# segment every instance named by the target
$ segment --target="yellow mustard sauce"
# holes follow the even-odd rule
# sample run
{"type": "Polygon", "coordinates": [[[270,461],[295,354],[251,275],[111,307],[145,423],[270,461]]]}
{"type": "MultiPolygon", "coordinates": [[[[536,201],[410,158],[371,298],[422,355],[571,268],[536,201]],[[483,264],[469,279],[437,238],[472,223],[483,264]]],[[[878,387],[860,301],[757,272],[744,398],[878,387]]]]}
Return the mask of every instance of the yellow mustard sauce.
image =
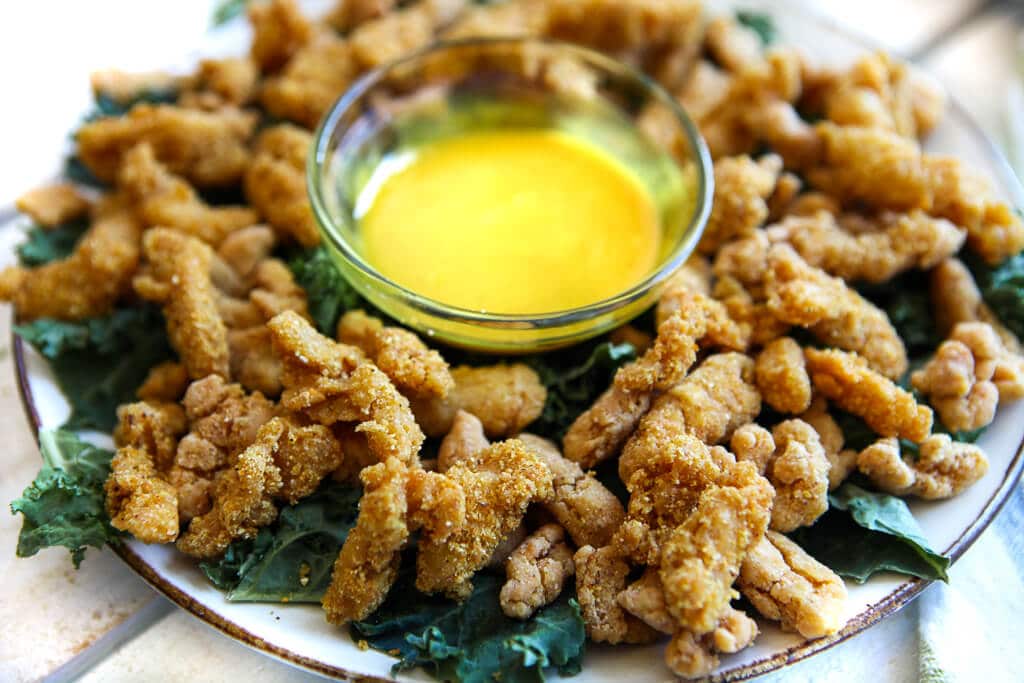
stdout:
{"type": "Polygon", "coordinates": [[[584,139],[556,130],[511,129],[469,133],[430,142],[380,168],[358,199],[357,211],[364,258],[387,278],[416,293],[450,305],[492,313],[521,314],[553,312],[591,304],[614,295],[640,282],[657,265],[662,231],[658,206],[648,190],[628,168],[584,139]]]}

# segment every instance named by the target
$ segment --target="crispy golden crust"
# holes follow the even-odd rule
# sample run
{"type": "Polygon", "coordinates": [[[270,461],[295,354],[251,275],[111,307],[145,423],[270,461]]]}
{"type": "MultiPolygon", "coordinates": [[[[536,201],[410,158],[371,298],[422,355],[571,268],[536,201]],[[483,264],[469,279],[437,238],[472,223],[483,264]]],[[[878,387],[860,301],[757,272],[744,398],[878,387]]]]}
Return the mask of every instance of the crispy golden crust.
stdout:
{"type": "Polygon", "coordinates": [[[383,325],[380,320],[368,315],[363,310],[353,310],[345,313],[338,322],[337,337],[340,342],[359,347],[385,373],[402,393],[411,398],[427,399],[434,398],[444,399],[456,385],[447,364],[438,352],[428,348],[416,334],[402,328],[383,325]]]}
{"type": "Polygon", "coordinates": [[[565,582],[574,575],[573,553],[565,542],[563,529],[556,524],[548,524],[539,528],[517,547],[509,557],[505,567],[507,579],[500,592],[500,602],[502,610],[509,618],[528,619],[537,609],[555,600],[561,592],[565,582]]]}
{"type": "Polygon", "coordinates": [[[592,407],[580,415],[570,427],[563,441],[564,455],[587,469],[612,456],[623,445],[635,429],[650,405],[651,397],[655,390],[669,388],[680,381],[696,359],[697,345],[695,341],[703,336],[707,328],[704,316],[699,313],[691,316],[682,311],[659,324],[656,342],[637,360],[619,369],[610,388],[600,396],[592,407]]]}
{"type": "Polygon", "coordinates": [[[846,590],[842,580],[829,569],[806,554],[801,548],[784,536],[774,531],[768,531],[762,540],[753,547],[743,563],[737,586],[763,617],[782,623],[783,628],[796,631],[806,638],[816,638],[834,633],[844,624],[843,612],[846,590]]]}
{"type": "Polygon", "coordinates": [[[169,543],[177,538],[179,529],[178,502],[175,488],[162,478],[154,466],[152,455],[144,449],[133,446],[125,446],[118,449],[111,462],[111,471],[105,484],[106,506],[113,528],[128,532],[143,543],[169,543]]]}
{"type": "Polygon", "coordinates": [[[429,593],[442,592],[455,599],[465,599],[473,589],[470,580],[475,572],[485,565],[497,545],[517,527],[531,502],[551,499],[551,474],[538,457],[529,451],[522,442],[510,440],[492,445],[467,462],[455,465],[445,473],[446,477],[461,487],[466,496],[466,523],[461,529],[444,539],[425,539],[420,542],[417,563],[417,589],[429,593]]]}
{"type": "Polygon", "coordinates": [[[677,630],[676,622],[666,608],[664,591],[657,568],[648,567],[641,577],[624,588],[616,597],[616,601],[620,607],[630,614],[636,617],[655,630],[670,635],[677,630]]]}
{"type": "Polygon", "coordinates": [[[911,495],[930,500],[950,498],[957,495],[980,479],[988,471],[988,461],[983,451],[972,444],[951,441],[949,435],[938,434],[927,437],[920,445],[918,457],[901,456],[899,442],[893,438],[881,439],[861,451],[856,459],[857,469],[866,476],[880,489],[894,495],[907,496],[911,495]]]}
{"type": "MultiPolygon", "coordinates": [[[[999,399],[999,390],[987,377],[994,368],[992,363],[986,363],[976,366],[976,360],[969,347],[954,338],[941,343],[934,355],[922,368],[911,374],[911,385],[925,397],[936,411],[943,426],[954,432],[974,430],[988,425],[994,418],[999,399]],[[979,375],[979,368],[983,374],[979,375]]],[[[998,339],[990,327],[990,338],[998,344],[998,339]]],[[[960,325],[984,325],[984,323],[963,323],[960,325]]]]}
{"type": "Polygon", "coordinates": [[[878,372],[891,379],[899,378],[907,370],[908,362],[903,342],[883,311],[869,302],[839,279],[831,277],[821,270],[810,266],[789,246],[780,244],[772,247],[768,255],[768,269],[765,278],[769,308],[776,317],[785,322],[806,327],[825,344],[858,353],[878,372]]]}
{"type": "Polygon", "coordinates": [[[684,380],[661,396],[656,402],[673,401],[679,405],[686,430],[707,444],[716,444],[728,440],[737,428],[752,421],[761,411],[761,396],[754,384],[754,361],[746,355],[732,352],[714,355],[706,359],[684,380]]]}
{"type": "Polygon", "coordinates": [[[771,432],[755,423],[740,426],[733,434],[730,440],[730,448],[738,462],[751,462],[760,475],[764,473],[769,461],[775,453],[776,446],[771,432]]]}
{"type": "Polygon", "coordinates": [[[775,489],[775,496],[771,511],[771,528],[784,533],[792,531],[802,526],[811,526],[828,508],[829,472],[831,465],[817,432],[810,424],[798,419],[778,423],[772,430],[776,450],[767,467],[765,475],[775,489]]]}
{"type": "Polygon", "coordinates": [[[883,436],[897,436],[919,442],[929,435],[932,424],[932,411],[926,406],[919,405],[912,395],[869,367],[867,362],[856,354],[835,350],[821,350],[809,348],[805,350],[808,367],[815,389],[841,409],[859,416],[877,433],[883,436]]]}
{"type": "Polygon", "coordinates": [[[309,322],[292,310],[280,314],[268,323],[275,351],[283,363],[282,383],[285,388],[280,403],[289,410],[302,413],[315,422],[329,426],[338,423],[357,423],[355,430],[366,437],[369,448],[381,462],[392,456],[407,464],[415,461],[424,438],[414,418],[408,402],[381,371],[368,361],[359,349],[337,343],[317,333],[309,322]]]}
{"type": "Polygon", "coordinates": [[[397,0],[338,0],[325,18],[326,22],[340,32],[344,33],[369,20],[378,18],[393,10],[398,3],[397,0]]]}
{"type": "Polygon", "coordinates": [[[962,262],[955,258],[949,258],[940,263],[931,271],[929,291],[936,325],[940,333],[948,335],[957,323],[978,321],[987,323],[997,332],[1004,345],[1009,351],[1019,354],[1021,350],[1020,341],[998,319],[988,306],[983,302],[981,294],[970,272],[962,262]]]}
{"type": "Polygon", "coordinates": [[[139,263],[141,226],[121,200],[114,197],[97,206],[92,224],[69,257],[32,269],[13,266],[0,272],[0,300],[11,301],[20,319],[50,318],[76,320],[109,314],[116,302],[130,291],[132,278],[139,263]]]}
{"type": "Polygon", "coordinates": [[[130,446],[145,452],[157,471],[165,473],[173,462],[179,439],[186,431],[186,420],[185,411],[176,402],[144,402],[119,405],[117,411],[118,423],[113,434],[115,443],[119,448],[130,446]]]}
{"type": "Polygon", "coordinates": [[[225,106],[243,106],[250,103],[255,97],[259,78],[259,66],[249,57],[227,57],[220,59],[205,59],[200,61],[196,71],[187,78],[178,100],[181,105],[207,110],[215,110],[225,106]]]}
{"type": "Polygon", "coordinates": [[[674,44],[692,36],[692,28],[700,23],[701,5],[694,0],[553,0],[547,3],[548,36],[584,44],[597,49],[614,52],[642,47],[654,47],[674,44]]]}
{"type": "Polygon", "coordinates": [[[256,126],[255,114],[232,108],[223,108],[213,113],[167,105],[137,104],[125,116],[103,118],[83,125],[76,134],[79,158],[99,179],[113,183],[126,153],[141,142],[149,143],[157,159],[172,173],[182,176],[198,187],[222,187],[236,184],[241,178],[249,159],[248,142],[256,126]]]}
{"type": "Polygon", "coordinates": [[[490,443],[485,434],[483,426],[480,420],[472,414],[465,411],[459,410],[453,420],[451,428],[440,444],[437,461],[437,470],[444,473],[454,465],[471,461],[473,457],[488,447],[490,443]]]}
{"type": "Polygon", "coordinates": [[[617,597],[625,587],[630,565],[610,546],[595,549],[591,546],[582,546],[573,557],[576,573],[576,590],[588,638],[594,642],[619,643],[647,643],[657,640],[660,634],[641,620],[626,612],[617,602],[617,597]]]}
{"type": "Polygon", "coordinates": [[[209,275],[213,253],[207,245],[197,239],[167,228],[155,228],[146,232],[142,242],[147,264],[141,274],[134,279],[135,290],[141,296],[162,306],[167,322],[168,336],[192,379],[200,379],[212,374],[229,377],[229,354],[226,328],[217,307],[215,289],[209,275]]]}
{"type": "Polygon", "coordinates": [[[143,401],[163,401],[176,402],[180,400],[188,387],[189,381],[187,369],[181,363],[174,361],[166,361],[151,368],[146,378],[135,394],[143,401]]]}
{"type": "Polygon", "coordinates": [[[1021,355],[1003,341],[994,327],[986,323],[958,323],[950,334],[950,339],[961,343],[968,347],[975,360],[975,378],[980,381],[991,380],[998,390],[1000,400],[1015,400],[1024,397],[1024,360],[1021,355]]]}
{"type": "Polygon", "coordinates": [[[274,71],[286,63],[312,36],[312,25],[303,15],[296,0],[272,0],[268,2],[250,3],[247,10],[250,23],[253,29],[253,38],[250,50],[251,56],[263,72],[274,71]]]}
{"type": "Polygon", "coordinates": [[[756,162],[746,155],[719,159],[714,166],[715,181],[714,202],[707,226],[698,247],[702,253],[713,254],[722,244],[748,236],[765,222],[769,213],[766,200],[772,194],[783,163],[778,156],[768,155],[756,162]]]}
{"type": "Polygon", "coordinates": [[[30,218],[38,225],[44,228],[51,228],[87,215],[91,207],[91,202],[69,183],[55,183],[36,188],[19,196],[15,202],[16,209],[30,218]]]}
{"type": "Polygon", "coordinates": [[[794,414],[804,412],[811,403],[811,384],[806,369],[803,351],[799,344],[790,337],[782,337],[771,342],[757,355],[755,365],[755,375],[756,385],[764,401],[778,412],[794,414]]]}
{"type": "Polygon", "coordinates": [[[291,505],[313,493],[325,476],[336,470],[342,464],[343,454],[340,444],[329,429],[320,425],[302,425],[293,418],[274,418],[260,429],[258,438],[275,442],[274,461],[280,471],[282,487],[276,495],[291,505]]]}
{"type": "Polygon", "coordinates": [[[828,475],[830,492],[840,486],[852,472],[856,470],[856,460],[857,454],[855,450],[843,448],[845,441],[842,429],[828,411],[828,404],[824,397],[818,395],[813,399],[811,404],[807,410],[798,417],[815,429],[830,464],[828,475]]]}
{"type": "Polygon", "coordinates": [[[244,184],[246,197],[275,230],[282,241],[296,241],[304,246],[314,246],[319,243],[319,235],[306,192],[305,181],[305,157],[311,142],[310,134],[294,126],[283,124],[266,129],[258,138],[253,157],[245,172],[244,184]]]}
{"type": "Polygon", "coordinates": [[[554,494],[545,507],[566,531],[576,546],[592,545],[596,547],[607,545],[625,517],[624,508],[616,496],[597,480],[593,473],[585,473],[579,465],[563,457],[555,443],[534,435],[525,433],[517,437],[536,455],[541,459],[551,472],[554,494]]]}
{"type": "Polygon", "coordinates": [[[966,233],[948,220],[932,217],[919,209],[906,213],[883,213],[873,221],[874,231],[853,234],[843,229],[833,214],[823,211],[807,215],[790,216],[766,230],[771,241],[789,243],[808,264],[848,281],[884,282],[911,268],[927,270],[958,251],[964,242],[966,233]]]}
{"type": "Polygon", "coordinates": [[[692,514],[667,537],[661,554],[660,577],[664,588],[667,608],[679,627],[698,635],[712,631],[725,613],[732,595],[732,585],[740,571],[740,566],[749,549],[760,540],[768,526],[773,492],[770,484],[748,463],[736,463],[723,472],[718,484],[709,487],[703,491],[692,514]]]}
{"type": "Polygon", "coordinates": [[[213,246],[218,246],[230,233],[255,224],[259,216],[251,208],[239,206],[212,207],[205,203],[185,180],[173,174],[157,160],[152,147],[148,142],[141,142],[125,152],[117,177],[118,185],[135,204],[135,212],[146,227],[160,226],[177,230],[196,237],[213,246]]]}
{"type": "Polygon", "coordinates": [[[299,48],[279,73],[265,80],[260,95],[261,104],[274,116],[292,121],[311,130],[358,74],[351,44],[328,30],[319,30],[303,46],[299,48]]]}

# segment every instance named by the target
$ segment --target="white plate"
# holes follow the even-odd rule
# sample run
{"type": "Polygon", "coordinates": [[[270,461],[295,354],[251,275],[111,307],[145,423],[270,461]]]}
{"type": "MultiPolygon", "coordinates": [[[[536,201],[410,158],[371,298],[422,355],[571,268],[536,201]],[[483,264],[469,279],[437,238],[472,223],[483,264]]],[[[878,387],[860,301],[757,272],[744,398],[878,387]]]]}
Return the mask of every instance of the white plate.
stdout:
{"type": "MultiPolygon", "coordinates": [[[[147,546],[132,540],[114,551],[153,587],[186,610],[235,639],[269,655],[322,674],[343,678],[367,677],[390,681],[390,668],[395,660],[378,652],[358,649],[345,630],[328,625],[319,606],[231,603],[209,583],[192,561],[168,546],[147,546]]],[[[979,443],[990,456],[990,470],[984,478],[959,497],[938,504],[912,500],[910,506],[932,546],[958,558],[997,514],[1024,466],[1021,450],[1024,433],[1024,401],[1003,408],[979,443]]],[[[900,609],[923,590],[927,581],[880,573],[864,584],[848,583],[847,626],[834,636],[812,641],[782,631],[770,622],[760,621],[762,632],[753,646],[737,654],[723,656],[714,680],[741,680],[777,669],[827,649],[900,609]]],[[[944,121],[928,141],[927,150],[956,155],[990,176],[1004,198],[1018,205],[1024,204],[1024,192],[998,152],[961,108],[952,102],[944,121]]],[[[743,7],[764,8],[776,18],[782,43],[801,46],[816,59],[841,65],[864,53],[868,47],[825,22],[807,17],[791,7],[780,10],[780,2],[745,1],[743,7]]],[[[671,676],[662,664],[663,644],[641,647],[588,646],[583,672],[572,680],[584,682],[663,681],[671,676]]],[[[30,347],[15,339],[14,348],[19,384],[27,413],[34,427],[58,427],[69,414],[68,404],[60,393],[44,360],[30,347]]],[[[398,680],[432,680],[418,671],[402,674],[398,680]]]]}

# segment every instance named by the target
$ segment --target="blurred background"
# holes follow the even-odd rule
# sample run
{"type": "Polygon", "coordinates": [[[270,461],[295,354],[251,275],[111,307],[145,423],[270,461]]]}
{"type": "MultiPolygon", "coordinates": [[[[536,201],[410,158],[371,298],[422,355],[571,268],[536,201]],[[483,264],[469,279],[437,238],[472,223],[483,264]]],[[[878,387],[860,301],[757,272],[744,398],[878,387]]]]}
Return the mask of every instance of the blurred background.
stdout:
{"type": "MultiPolygon", "coordinates": [[[[244,674],[248,683],[308,680],[312,677],[242,647],[160,598],[108,551],[95,554],[75,573],[62,550],[19,563],[6,543],[0,555],[0,680],[162,680],[171,679],[220,680],[244,674]]],[[[198,55],[225,54],[244,42],[244,22],[234,22],[213,31],[210,23],[218,2],[203,0],[176,2],[149,0],[39,0],[0,3],[0,89],[5,101],[0,137],[0,216],[20,193],[53,176],[68,143],[65,132],[75,128],[91,101],[87,75],[94,70],[111,67],[132,71],[187,67],[198,55]]],[[[974,117],[1015,166],[1018,175],[1024,175],[1024,2],[971,0],[787,0],[778,10],[810,12],[899,56],[911,59],[935,75],[974,117]]],[[[942,608],[942,601],[921,599],[867,633],[787,671],[785,680],[844,680],[918,681],[927,655],[918,626],[929,610],[942,608]]],[[[0,412],[0,430],[10,455],[0,478],[0,503],[12,499],[39,465],[31,436],[20,412],[0,412]]],[[[986,564],[995,561],[983,538],[954,569],[954,585],[973,584],[967,573],[984,574],[986,564]]],[[[996,525],[1010,529],[1023,522],[1020,490],[996,525]]],[[[14,539],[20,519],[0,513],[0,539],[14,539]]],[[[0,399],[17,406],[15,388],[7,373],[0,380],[0,399]]],[[[0,357],[9,355],[5,320],[0,331],[0,357]]],[[[1010,654],[1014,629],[997,646],[1010,654]]],[[[996,585],[993,600],[1007,600],[996,585]]],[[[332,1],[302,3],[329,6],[332,1]]]]}

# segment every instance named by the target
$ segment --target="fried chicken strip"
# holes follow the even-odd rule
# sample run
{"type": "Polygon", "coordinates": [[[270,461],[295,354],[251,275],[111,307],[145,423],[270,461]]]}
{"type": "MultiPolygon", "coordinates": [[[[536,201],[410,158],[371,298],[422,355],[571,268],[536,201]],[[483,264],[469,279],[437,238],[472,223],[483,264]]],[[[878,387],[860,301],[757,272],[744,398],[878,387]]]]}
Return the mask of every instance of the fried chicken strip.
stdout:
{"type": "Polygon", "coordinates": [[[617,597],[625,588],[630,566],[611,545],[596,549],[591,546],[585,546],[576,551],[573,559],[576,571],[577,596],[585,624],[587,636],[592,641],[614,644],[623,643],[648,643],[657,640],[660,634],[643,621],[624,610],[617,602],[617,597]]]}
{"type": "Polygon", "coordinates": [[[244,172],[244,186],[246,198],[274,229],[282,241],[293,241],[307,247],[318,245],[320,240],[319,233],[306,192],[305,175],[306,156],[312,141],[311,134],[297,127],[285,123],[265,129],[258,137],[253,154],[244,172]]]}
{"type": "Polygon", "coordinates": [[[811,526],[828,508],[829,472],[831,466],[817,432],[812,426],[802,420],[794,419],[779,423],[771,430],[776,450],[767,467],[765,475],[775,489],[775,495],[771,510],[771,529],[782,532],[790,532],[802,526],[811,526]]]}
{"type": "Polygon", "coordinates": [[[805,411],[810,405],[812,393],[810,379],[807,373],[803,351],[799,344],[790,337],[782,337],[767,344],[757,356],[754,371],[757,388],[765,402],[778,412],[795,414],[805,411]]]}
{"type": "Polygon", "coordinates": [[[505,566],[507,579],[500,592],[500,602],[502,610],[510,618],[527,619],[539,608],[554,601],[561,592],[565,582],[574,575],[573,553],[565,542],[563,529],[558,524],[548,524],[539,528],[511,553],[505,566]]]}
{"type": "Polygon", "coordinates": [[[15,201],[15,207],[19,212],[28,216],[35,223],[44,228],[51,228],[87,216],[92,205],[71,183],[54,183],[34,189],[19,196],[15,201]]]}
{"type": "Polygon", "coordinates": [[[982,478],[988,470],[988,461],[983,451],[973,444],[954,442],[947,434],[934,434],[921,442],[917,459],[907,456],[901,457],[899,442],[893,438],[880,439],[860,452],[857,458],[857,468],[881,490],[894,495],[905,496],[913,495],[927,500],[946,499],[957,495],[982,478]]]}

